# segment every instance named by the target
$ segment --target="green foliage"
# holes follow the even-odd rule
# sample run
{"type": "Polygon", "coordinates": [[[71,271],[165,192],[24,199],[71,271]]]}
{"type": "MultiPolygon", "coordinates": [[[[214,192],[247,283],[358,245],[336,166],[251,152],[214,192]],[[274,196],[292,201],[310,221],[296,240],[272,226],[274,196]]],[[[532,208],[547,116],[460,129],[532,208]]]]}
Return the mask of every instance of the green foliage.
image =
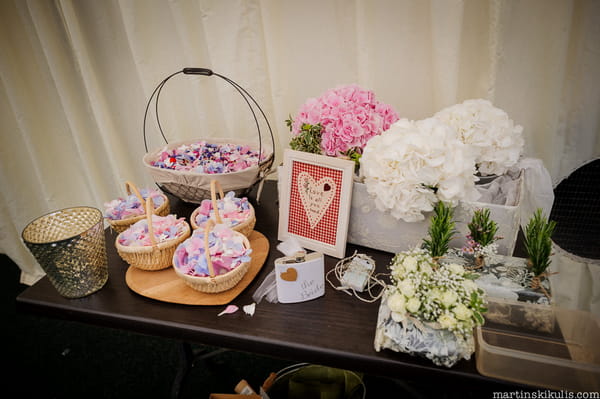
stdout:
{"type": "Polygon", "coordinates": [[[343,155],[347,156],[350,160],[354,161],[357,166],[361,165],[360,164],[360,159],[362,155],[363,154],[359,153],[356,149],[351,149],[347,151],[343,154],[343,155]]]}
{"type": "Polygon", "coordinates": [[[473,311],[473,315],[475,319],[478,324],[483,325],[485,320],[482,314],[483,313],[487,312],[487,308],[484,301],[482,296],[483,292],[482,290],[478,290],[481,292],[475,293],[476,292],[471,293],[470,306],[473,311]]]}
{"type": "MultiPolygon", "coordinates": [[[[312,125],[304,123],[301,128],[301,132],[296,136],[294,136],[290,142],[290,148],[294,150],[317,154],[321,154],[321,136],[322,124],[312,125]]],[[[291,115],[287,121],[286,119],[286,124],[291,132],[293,121],[291,115]]]]}
{"type": "Polygon", "coordinates": [[[542,214],[542,209],[537,209],[525,229],[525,247],[532,270],[536,277],[545,272],[550,263],[551,247],[551,237],[556,225],[556,221],[548,221],[542,214]]]}
{"type": "Polygon", "coordinates": [[[434,208],[434,214],[431,220],[428,230],[429,239],[423,239],[423,248],[427,250],[432,258],[436,258],[444,256],[449,251],[449,243],[456,232],[453,217],[454,212],[452,208],[441,201],[439,201],[434,208]]]}
{"type": "Polygon", "coordinates": [[[492,243],[497,239],[496,235],[498,228],[497,223],[490,219],[490,210],[486,208],[475,210],[471,221],[468,225],[471,238],[481,246],[484,247],[492,243]]]}
{"type": "MultiPolygon", "coordinates": [[[[290,142],[290,148],[294,150],[317,154],[322,154],[321,143],[321,134],[323,128],[321,124],[312,125],[304,123],[301,127],[300,133],[292,138],[290,142]]],[[[360,166],[360,162],[361,154],[354,148],[342,153],[355,163],[357,168],[360,166]]],[[[290,131],[292,130],[293,120],[290,114],[289,118],[285,122],[290,131]]]]}

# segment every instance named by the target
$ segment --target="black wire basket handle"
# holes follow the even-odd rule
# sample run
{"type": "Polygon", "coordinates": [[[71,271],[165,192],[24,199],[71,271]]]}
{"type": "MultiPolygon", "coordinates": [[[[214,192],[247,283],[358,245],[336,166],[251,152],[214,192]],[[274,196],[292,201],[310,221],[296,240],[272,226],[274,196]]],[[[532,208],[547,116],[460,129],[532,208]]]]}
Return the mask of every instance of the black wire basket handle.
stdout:
{"type": "Polygon", "coordinates": [[[159,107],[159,98],[162,90],[167,81],[180,74],[189,75],[217,76],[233,86],[244,99],[248,106],[253,116],[257,128],[259,139],[259,165],[263,160],[263,156],[262,149],[263,139],[259,122],[254,107],[258,109],[264,120],[269,131],[273,152],[275,149],[275,144],[272,129],[268,120],[262,109],[254,98],[242,87],[237,83],[230,79],[207,68],[193,67],[187,67],[168,76],[157,85],[149,99],[144,113],[143,132],[145,151],[148,152],[148,148],[146,131],[146,127],[149,109],[153,99],[155,98],[155,112],[157,124],[164,142],[168,143],[161,124],[158,111],[159,107]]]}

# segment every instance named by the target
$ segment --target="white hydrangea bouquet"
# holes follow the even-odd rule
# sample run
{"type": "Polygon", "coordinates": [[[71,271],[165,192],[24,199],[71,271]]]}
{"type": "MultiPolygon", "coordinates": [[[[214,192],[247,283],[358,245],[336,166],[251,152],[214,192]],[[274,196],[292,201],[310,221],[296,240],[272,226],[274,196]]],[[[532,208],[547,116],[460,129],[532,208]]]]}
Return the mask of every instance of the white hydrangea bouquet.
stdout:
{"type": "Polygon", "coordinates": [[[425,213],[430,212],[438,201],[447,202],[454,206],[460,201],[476,201],[481,197],[475,185],[480,176],[504,174],[519,161],[523,149],[522,126],[516,126],[503,110],[496,108],[486,99],[469,100],[442,110],[430,118],[417,121],[401,119],[380,135],[372,138],[367,142],[360,160],[360,176],[379,211],[388,212],[394,217],[409,222],[425,220],[425,213]]]}
{"type": "Polygon", "coordinates": [[[418,121],[402,119],[395,123],[384,133],[369,140],[361,158],[361,173],[368,192],[374,199],[376,207],[381,211],[389,211],[395,218],[410,222],[424,220],[424,212],[432,211],[436,202],[441,200],[455,205],[460,200],[475,200],[480,196],[475,187],[476,178],[475,159],[470,147],[460,141],[454,129],[434,118],[429,118],[418,121]]]}
{"type": "Polygon", "coordinates": [[[505,111],[494,106],[490,101],[482,99],[471,99],[444,109],[435,114],[435,118],[455,129],[461,142],[470,146],[474,153],[478,171],[482,176],[495,175],[501,175],[518,162],[524,146],[524,140],[522,136],[523,128],[513,122],[505,111]]]}
{"type": "Polygon", "coordinates": [[[437,365],[451,367],[462,358],[469,359],[475,349],[473,334],[473,329],[484,322],[482,313],[486,311],[484,292],[472,281],[478,276],[464,269],[461,265],[438,263],[424,249],[415,249],[395,254],[390,266],[392,283],[387,287],[380,306],[374,345],[377,352],[384,348],[427,358],[437,365]]]}

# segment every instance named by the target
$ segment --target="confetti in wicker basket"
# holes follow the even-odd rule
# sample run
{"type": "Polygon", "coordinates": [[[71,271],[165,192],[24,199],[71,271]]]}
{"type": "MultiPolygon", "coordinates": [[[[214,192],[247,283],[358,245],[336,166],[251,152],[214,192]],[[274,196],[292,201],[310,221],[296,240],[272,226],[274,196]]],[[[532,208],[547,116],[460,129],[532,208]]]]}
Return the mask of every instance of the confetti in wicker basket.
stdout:
{"type": "MultiPolygon", "coordinates": [[[[116,220],[108,219],[110,226],[118,233],[122,232],[138,221],[143,219],[147,216],[144,214],[137,216],[132,216],[127,218],[116,220]]],[[[162,204],[154,209],[154,214],[161,216],[167,216],[170,212],[170,204],[168,198],[164,193],[160,193],[164,200],[162,204]]],[[[140,201],[143,206],[146,202],[137,187],[132,182],[128,181],[125,184],[127,196],[133,193],[140,201]]]]}
{"type": "MultiPolygon", "coordinates": [[[[248,204],[251,212],[248,218],[239,224],[234,226],[230,226],[231,229],[249,237],[254,229],[256,222],[255,212],[253,207],[249,202],[248,204]]],[[[217,198],[217,189],[219,193],[220,199],[223,200],[224,194],[219,182],[216,180],[211,181],[211,196],[212,206],[215,212],[215,223],[220,224],[223,222],[218,209],[217,198]]],[[[193,230],[199,229],[199,227],[196,220],[200,211],[200,206],[193,211],[193,212],[190,218],[190,223],[193,230]]]]}
{"type": "MultiPolygon", "coordinates": [[[[216,223],[210,218],[205,225],[204,234],[204,250],[210,275],[204,277],[187,275],[174,267],[176,274],[183,279],[186,284],[196,290],[205,293],[219,293],[232,288],[238,284],[249,270],[250,262],[244,262],[227,273],[220,275],[215,275],[215,273],[210,254],[208,239],[209,233],[216,223]]],[[[250,248],[250,243],[244,235],[244,244],[245,248],[250,248]]],[[[241,234],[235,231],[234,234],[241,234]]]]}
{"type": "Polygon", "coordinates": [[[153,207],[151,198],[146,201],[146,215],[148,226],[148,233],[152,245],[148,246],[129,246],[120,244],[119,240],[122,233],[117,236],[115,243],[117,251],[124,261],[133,266],[145,270],[161,270],[172,266],[173,255],[178,245],[190,236],[191,230],[187,222],[183,221],[184,226],[184,230],[183,234],[175,238],[157,243],[154,232],[152,220],[152,213],[153,207]]]}

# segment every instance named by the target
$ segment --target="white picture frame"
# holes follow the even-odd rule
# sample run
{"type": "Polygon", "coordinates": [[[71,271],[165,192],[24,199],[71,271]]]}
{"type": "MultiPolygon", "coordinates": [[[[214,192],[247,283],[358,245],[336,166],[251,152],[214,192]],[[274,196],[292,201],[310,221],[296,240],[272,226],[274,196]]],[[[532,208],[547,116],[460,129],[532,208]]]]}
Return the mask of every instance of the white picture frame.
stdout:
{"type": "Polygon", "coordinates": [[[292,236],[305,248],[338,258],[345,257],[355,165],[354,161],[287,149],[283,153],[283,166],[279,168],[279,213],[278,240],[283,241],[292,236]]]}

